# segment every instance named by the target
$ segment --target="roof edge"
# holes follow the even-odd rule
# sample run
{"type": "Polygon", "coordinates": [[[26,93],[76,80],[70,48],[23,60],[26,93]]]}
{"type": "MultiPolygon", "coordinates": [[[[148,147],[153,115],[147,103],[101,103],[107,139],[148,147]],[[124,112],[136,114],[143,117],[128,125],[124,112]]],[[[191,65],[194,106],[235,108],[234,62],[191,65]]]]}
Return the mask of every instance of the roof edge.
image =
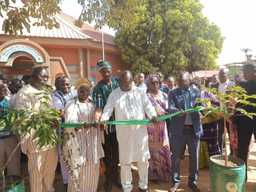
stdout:
{"type": "Polygon", "coordinates": [[[63,23],[69,27],[80,35],[84,37],[86,39],[90,39],[95,41],[97,40],[81,32],[79,28],[74,25],[72,25],[68,22],[63,19],[58,15],[54,16],[63,23]]]}

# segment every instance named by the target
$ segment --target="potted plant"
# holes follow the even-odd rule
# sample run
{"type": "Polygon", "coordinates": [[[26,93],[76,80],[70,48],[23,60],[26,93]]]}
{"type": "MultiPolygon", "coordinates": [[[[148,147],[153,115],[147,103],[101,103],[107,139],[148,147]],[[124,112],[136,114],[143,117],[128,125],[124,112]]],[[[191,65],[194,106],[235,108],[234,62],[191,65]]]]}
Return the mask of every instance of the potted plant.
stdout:
{"type": "MultiPolygon", "coordinates": [[[[215,116],[221,116],[224,120],[224,138],[225,150],[224,154],[211,156],[210,159],[210,166],[211,190],[213,192],[245,192],[245,185],[246,171],[245,162],[237,157],[232,156],[228,156],[228,152],[227,150],[228,146],[227,129],[227,123],[234,114],[239,113],[248,117],[253,118],[256,114],[248,112],[243,109],[235,106],[238,103],[244,105],[248,105],[256,107],[256,104],[249,101],[252,99],[256,99],[256,95],[247,95],[246,91],[240,87],[236,86],[228,89],[226,94],[219,93],[216,89],[209,89],[208,91],[214,95],[219,102],[218,105],[211,103],[209,99],[199,99],[199,102],[205,106],[205,111],[204,118],[215,116]]],[[[230,135],[234,134],[232,129],[230,129],[230,135]]]]}

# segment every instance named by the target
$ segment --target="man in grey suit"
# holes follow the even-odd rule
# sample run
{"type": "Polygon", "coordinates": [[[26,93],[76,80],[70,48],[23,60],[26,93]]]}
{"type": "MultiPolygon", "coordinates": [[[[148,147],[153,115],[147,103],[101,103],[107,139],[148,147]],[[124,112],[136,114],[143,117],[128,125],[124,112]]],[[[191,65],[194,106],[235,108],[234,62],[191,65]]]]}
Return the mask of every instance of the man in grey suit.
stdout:
{"type": "MultiPolygon", "coordinates": [[[[168,124],[168,130],[171,148],[173,153],[172,158],[172,176],[171,174],[172,185],[171,192],[175,192],[178,188],[180,183],[180,163],[182,154],[186,145],[188,146],[189,158],[189,174],[188,187],[194,192],[198,192],[200,191],[197,185],[198,170],[199,154],[199,145],[200,137],[202,134],[202,127],[199,112],[193,112],[189,113],[183,113],[182,115],[172,118],[168,124]]],[[[169,102],[169,111],[172,112],[182,111],[191,108],[195,107],[196,103],[196,99],[200,97],[200,90],[195,86],[190,84],[189,77],[189,73],[181,73],[177,80],[178,88],[170,91],[168,96],[169,102]]]]}

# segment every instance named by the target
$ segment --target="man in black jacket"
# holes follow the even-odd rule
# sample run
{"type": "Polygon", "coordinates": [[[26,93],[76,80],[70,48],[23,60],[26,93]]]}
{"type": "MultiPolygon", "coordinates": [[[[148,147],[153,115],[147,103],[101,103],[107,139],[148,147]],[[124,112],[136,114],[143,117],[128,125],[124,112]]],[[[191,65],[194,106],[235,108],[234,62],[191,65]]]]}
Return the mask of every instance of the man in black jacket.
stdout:
{"type": "MultiPolygon", "coordinates": [[[[255,135],[256,125],[256,119],[255,115],[252,120],[248,117],[239,114],[236,118],[238,137],[238,157],[245,161],[246,165],[247,163],[249,148],[250,143],[253,131],[255,135]]],[[[256,69],[254,64],[247,64],[243,66],[243,72],[245,81],[240,83],[240,86],[245,89],[248,95],[252,95],[256,94],[256,69]]],[[[250,106],[245,106],[238,104],[239,106],[248,112],[256,113],[256,107],[250,106]]],[[[251,99],[250,103],[255,103],[256,105],[256,101],[255,99],[251,99]]]]}

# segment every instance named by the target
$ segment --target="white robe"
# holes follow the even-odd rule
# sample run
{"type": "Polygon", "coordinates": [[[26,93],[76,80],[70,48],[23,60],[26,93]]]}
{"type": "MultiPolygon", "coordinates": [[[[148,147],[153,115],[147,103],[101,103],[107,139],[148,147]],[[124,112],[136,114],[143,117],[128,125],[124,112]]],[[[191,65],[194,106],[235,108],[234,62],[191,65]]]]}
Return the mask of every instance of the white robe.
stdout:
{"type": "MultiPolygon", "coordinates": [[[[93,127],[87,128],[82,128],[76,131],[76,130],[72,128],[68,128],[64,129],[64,136],[63,151],[64,159],[68,166],[71,172],[71,176],[77,178],[80,171],[80,167],[85,163],[89,162],[93,164],[98,164],[100,160],[104,155],[101,138],[101,132],[99,128],[93,127]]],[[[66,105],[65,110],[65,123],[72,123],[93,122],[94,120],[94,116],[95,108],[92,102],[88,102],[82,103],[75,99],[70,102],[70,103],[66,105]]]]}
{"type": "MultiPolygon", "coordinates": [[[[105,121],[109,119],[113,111],[115,111],[115,120],[138,120],[145,119],[147,113],[147,116],[150,120],[153,116],[157,116],[155,109],[150,102],[146,93],[140,90],[135,86],[129,91],[123,91],[119,88],[115,89],[110,95],[107,102],[102,115],[101,120],[105,121]]],[[[121,164],[128,164],[134,162],[143,162],[147,161],[150,157],[149,149],[148,144],[148,135],[146,126],[134,125],[127,125],[122,126],[118,125],[116,128],[117,139],[119,144],[119,159],[121,164]]]]}

